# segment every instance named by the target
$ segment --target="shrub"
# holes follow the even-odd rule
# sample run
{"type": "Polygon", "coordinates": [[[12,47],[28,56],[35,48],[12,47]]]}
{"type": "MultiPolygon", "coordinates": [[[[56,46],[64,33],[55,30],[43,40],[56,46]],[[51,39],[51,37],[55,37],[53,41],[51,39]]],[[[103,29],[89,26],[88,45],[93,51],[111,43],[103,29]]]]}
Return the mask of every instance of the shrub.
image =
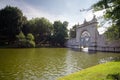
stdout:
{"type": "Polygon", "coordinates": [[[34,37],[31,33],[27,34],[27,38],[21,31],[19,34],[20,35],[15,36],[18,38],[16,42],[15,41],[16,47],[19,47],[22,48],[20,47],[25,48],[25,47],[30,48],[35,47],[34,37]]]}

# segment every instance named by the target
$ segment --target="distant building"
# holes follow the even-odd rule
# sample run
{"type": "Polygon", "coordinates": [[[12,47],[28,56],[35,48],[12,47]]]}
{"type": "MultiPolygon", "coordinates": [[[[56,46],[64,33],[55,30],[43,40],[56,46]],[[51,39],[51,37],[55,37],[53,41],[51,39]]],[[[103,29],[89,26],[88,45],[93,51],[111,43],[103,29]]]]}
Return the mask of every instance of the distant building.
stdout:
{"type": "Polygon", "coordinates": [[[120,52],[120,43],[119,41],[107,42],[103,33],[103,35],[100,35],[97,29],[98,22],[97,21],[96,17],[94,16],[92,20],[87,22],[88,21],[84,20],[84,23],[80,25],[77,25],[76,30],[76,37],[74,38],[69,39],[67,43],[67,47],[74,48],[81,48],[79,49],[86,47],[88,47],[88,50],[91,51],[107,51],[120,52]]]}

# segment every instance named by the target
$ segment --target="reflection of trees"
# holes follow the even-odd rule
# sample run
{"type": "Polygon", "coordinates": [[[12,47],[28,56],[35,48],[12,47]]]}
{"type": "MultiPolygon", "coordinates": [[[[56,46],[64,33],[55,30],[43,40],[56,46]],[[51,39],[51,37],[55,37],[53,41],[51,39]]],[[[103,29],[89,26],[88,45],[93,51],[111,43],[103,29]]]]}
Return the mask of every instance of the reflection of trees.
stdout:
{"type": "Polygon", "coordinates": [[[73,52],[69,50],[66,55],[65,67],[64,71],[65,69],[65,75],[67,75],[80,70],[81,69],[81,65],[78,66],[78,61],[80,61],[77,57],[81,55],[76,56],[77,54],[75,51],[73,54],[73,52]]]}

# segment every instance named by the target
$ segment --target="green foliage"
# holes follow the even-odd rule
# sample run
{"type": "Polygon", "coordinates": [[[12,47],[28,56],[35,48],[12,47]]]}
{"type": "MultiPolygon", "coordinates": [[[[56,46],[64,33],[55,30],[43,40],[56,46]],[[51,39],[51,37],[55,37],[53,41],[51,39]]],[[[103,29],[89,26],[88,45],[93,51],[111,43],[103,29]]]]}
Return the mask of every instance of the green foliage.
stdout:
{"type": "Polygon", "coordinates": [[[111,28],[108,28],[108,31],[106,33],[108,37],[108,38],[112,38],[112,41],[114,39],[120,39],[120,0],[101,0],[99,1],[92,6],[94,10],[94,11],[105,10],[104,15],[104,19],[107,21],[112,22],[112,24],[111,28]],[[117,35],[117,38],[116,37],[117,35]]]}
{"type": "Polygon", "coordinates": [[[76,36],[76,29],[77,25],[75,25],[71,28],[73,29],[70,29],[70,34],[69,32],[70,38],[75,38],[76,36]]]}
{"type": "Polygon", "coordinates": [[[48,22],[50,21],[45,18],[35,18],[30,20],[29,20],[25,26],[23,27],[23,31],[25,34],[25,35],[29,33],[32,33],[33,34],[35,38],[35,42],[38,44],[42,44],[40,43],[47,41],[48,37],[52,35],[50,34],[54,31],[52,31],[53,27],[51,22],[48,22]]]}
{"type": "Polygon", "coordinates": [[[35,42],[33,41],[27,40],[27,47],[32,48],[30,47],[35,47],[35,42]]]}
{"type": "Polygon", "coordinates": [[[115,73],[117,74],[108,74],[107,77],[108,79],[115,80],[120,80],[120,73],[115,73]]]}
{"type": "Polygon", "coordinates": [[[27,38],[26,36],[27,40],[33,41],[34,40],[34,36],[33,36],[31,33],[27,34],[27,38]]]}
{"type": "Polygon", "coordinates": [[[30,33],[28,33],[26,38],[27,40],[27,44],[28,42],[27,47],[35,47],[34,36],[30,33]]]}
{"type": "Polygon", "coordinates": [[[27,34],[27,36],[24,35],[23,32],[20,32],[19,35],[16,36],[18,39],[15,44],[16,44],[17,47],[24,47],[22,48],[28,47],[26,48],[31,47],[35,47],[34,37],[31,33],[27,34]]]}
{"type": "Polygon", "coordinates": [[[105,33],[105,34],[107,38],[107,39],[111,41],[112,40],[116,40],[120,39],[119,35],[120,37],[120,34],[118,34],[119,30],[117,26],[113,25],[112,26],[108,28],[108,29],[105,33]]]}
{"type": "Polygon", "coordinates": [[[64,44],[68,36],[67,32],[68,32],[67,28],[68,24],[68,22],[64,21],[63,23],[59,21],[55,21],[53,25],[54,29],[53,34],[53,42],[55,46],[64,46],[64,44]]]}
{"type": "Polygon", "coordinates": [[[15,43],[17,44],[18,41],[18,45],[15,46],[22,47],[35,47],[35,42],[38,48],[39,47],[44,44],[49,45],[51,45],[55,43],[54,47],[55,46],[64,46],[65,41],[68,36],[67,32],[69,31],[67,29],[68,23],[69,22],[65,21],[63,23],[59,21],[55,21],[55,22],[53,25],[50,21],[43,17],[41,18],[34,18],[28,21],[26,17],[24,16],[23,15],[22,11],[16,7],[6,6],[5,8],[0,10],[0,45],[13,45],[13,43],[15,43]]]}
{"type": "Polygon", "coordinates": [[[108,8],[108,1],[111,1],[109,0],[100,0],[95,4],[91,6],[95,9],[93,10],[96,11],[102,10],[108,8]]]}
{"type": "Polygon", "coordinates": [[[26,47],[26,38],[24,34],[22,33],[24,32],[20,32],[17,36],[16,34],[17,39],[15,43],[16,45],[16,47],[26,47]]]}
{"type": "Polygon", "coordinates": [[[22,31],[16,36],[19,40],[25,39],[25,36],[22,31]]]}
{"type": "Polygon", "coordinates": [[[16,7],[6,6],[5,8],[0,10],[0,40],[3,40],[3,42],[8,42],[8,44],[9,44],[15,41],[16,37],[16,36],[20,31],[22,27],[25,22],[26,18],[24,17],[22,12],[21,11],[21,10],[16,7]]]}

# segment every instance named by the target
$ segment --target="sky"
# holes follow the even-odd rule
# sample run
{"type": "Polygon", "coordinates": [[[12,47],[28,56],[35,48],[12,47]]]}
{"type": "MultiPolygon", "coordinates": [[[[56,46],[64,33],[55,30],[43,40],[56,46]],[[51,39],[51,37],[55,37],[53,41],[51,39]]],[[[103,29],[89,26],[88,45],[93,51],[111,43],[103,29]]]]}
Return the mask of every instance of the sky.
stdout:
{"type": "MultiPolygon", "coordinates": [[[[99,0],[0,0],[0,9],[4,8],[7,5],[9,5],[17,7],[22,10],[22,11],[24,15],[25,16],[26,16],[28,20],[36,17],[44,17],[51,21],[50,22],[54,23],[54,21],[59,20],[63,22],[63,21],[67,21],[69,22],[68,29],[69,29],[74,25],[80,23],[78,24],[82,24],[85,18],[88,21],[90,21],[93,17],[94,14],[98,17],[103,14],[100,12],[92,13],[94,12],[90,11],[80,12],[80,9],[86,9],[90,7],[92,5],[98,1],[99,0]]],[[[100,32],[104,31],[102,27],[100,30],[99,28],[99,32],[100,32]]]]}

